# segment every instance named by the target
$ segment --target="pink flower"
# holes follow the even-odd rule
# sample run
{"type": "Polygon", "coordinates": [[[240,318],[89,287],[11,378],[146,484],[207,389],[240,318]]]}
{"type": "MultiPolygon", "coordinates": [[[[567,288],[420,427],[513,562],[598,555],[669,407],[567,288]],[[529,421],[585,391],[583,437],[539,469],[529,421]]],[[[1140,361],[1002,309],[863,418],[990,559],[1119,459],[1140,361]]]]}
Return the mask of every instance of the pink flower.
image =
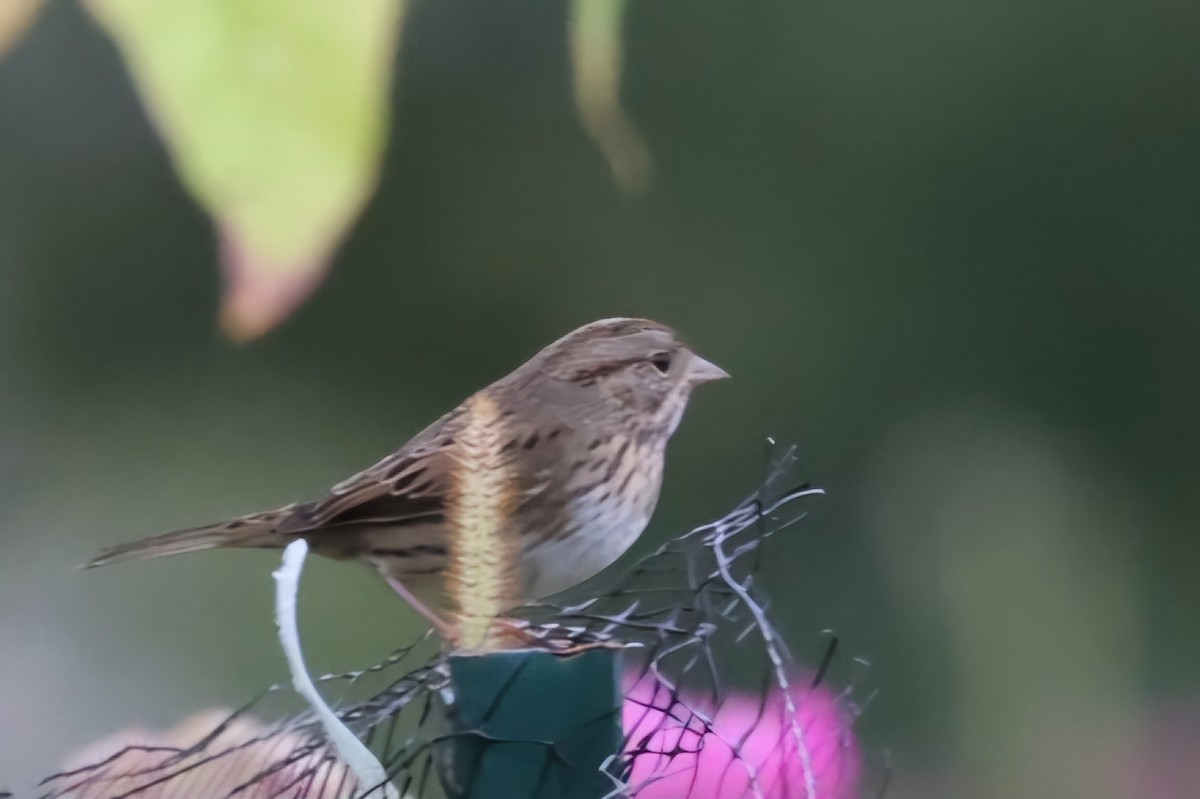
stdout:
{"type": "Polygon", "coordinates": [[[809,689],[806,680],[796,680],[787,694],[776,689],[763,700],[742,694],[726,697],[714,715],[700,715],[689,711],[697,705],[672,701],[671,692],[647,674],[628,688],[623,721],[628,740],[626,754],[633,758],[629,784],[638,799],[728,799],[760,796],[766,799],[847,799],[857,794],[862,758],[850,726],[850,714],[839,698],[821,688],[809,689]]]}

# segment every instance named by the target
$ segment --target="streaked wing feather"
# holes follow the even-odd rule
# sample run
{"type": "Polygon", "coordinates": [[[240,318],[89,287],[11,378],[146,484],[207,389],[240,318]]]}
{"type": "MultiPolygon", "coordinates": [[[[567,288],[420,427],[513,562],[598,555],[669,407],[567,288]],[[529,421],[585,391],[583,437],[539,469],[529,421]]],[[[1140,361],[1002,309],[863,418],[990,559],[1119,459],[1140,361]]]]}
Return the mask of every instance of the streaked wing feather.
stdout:
{"type": "MultiPolygon", "coordinates": [[[[398,450],[366,469],[335,485],[325,497],[297,508],[277,525],[277,532],[291,535],[327,530],[335,536],[339,529],[369,526],[401,526],[440,521],[453,467],[455,438],[461,427],[463,410],[461,406],[433,423],[398,450]]],[[[533,415],[512,427],[507,447],[519,464],[519,507],[548,492],[570,472],[561,470],[564,440],[577,438],[578,432],[571,427],[582,426],[576,419],[574,426],[564,422],[554,405],[544,405],[533,415]]]]}
{"type": "Polygon", "coordinates": [[[299,508],[279,525],[278,533],[295,534],[324,529],[366,524],[401,524],[440,518],[443,497],[447,489],[452,458],[450,452],[462,410],[458,408],[437,420],[399,449],[370,467],[335,485],[325,497],[299,508]]]}

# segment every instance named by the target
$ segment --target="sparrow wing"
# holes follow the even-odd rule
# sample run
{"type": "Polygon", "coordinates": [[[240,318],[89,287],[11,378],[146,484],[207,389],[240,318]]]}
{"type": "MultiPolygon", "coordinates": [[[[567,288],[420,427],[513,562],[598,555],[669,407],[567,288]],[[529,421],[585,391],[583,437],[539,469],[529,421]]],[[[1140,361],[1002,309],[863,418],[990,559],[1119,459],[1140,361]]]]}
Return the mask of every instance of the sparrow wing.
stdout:
{"type": "Polygon", "coordinates": [[[452,450],[462,411],[457,409],[442,417],[397,450],[373,465],[333,486],[325,497],[296,507],[276,528],[279,534],[293,535],[339,527],[364,525],[393,527],[415,522],[440,522],[453,461],[452,450]]]}

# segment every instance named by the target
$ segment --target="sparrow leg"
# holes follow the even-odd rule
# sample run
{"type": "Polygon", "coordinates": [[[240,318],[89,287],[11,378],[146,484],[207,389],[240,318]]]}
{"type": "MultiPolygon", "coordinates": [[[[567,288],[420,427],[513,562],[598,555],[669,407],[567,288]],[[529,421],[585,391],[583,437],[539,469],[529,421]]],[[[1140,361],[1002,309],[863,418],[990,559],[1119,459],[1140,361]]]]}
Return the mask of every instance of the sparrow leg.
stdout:
{"type": "Polygon", "coordinates": [[[415,610],[432,624],[444,640],[453,640],[453,632],[451,626],[420,600],[398,579],[390,575],[384,575],[387,584],[415,610]]]}

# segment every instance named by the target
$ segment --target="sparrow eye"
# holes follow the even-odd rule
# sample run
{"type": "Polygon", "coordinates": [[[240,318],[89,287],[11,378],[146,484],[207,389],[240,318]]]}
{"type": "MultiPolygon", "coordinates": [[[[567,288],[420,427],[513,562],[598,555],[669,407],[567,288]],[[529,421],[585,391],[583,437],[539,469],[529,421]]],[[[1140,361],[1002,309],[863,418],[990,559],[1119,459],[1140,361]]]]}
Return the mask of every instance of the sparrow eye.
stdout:
{"type": "Polygon", "coordinates": [[[649,362],[661,373],[666,374],[670,368],[672,360],[670,353],[664,352],[652,355],[649,362]]]}

